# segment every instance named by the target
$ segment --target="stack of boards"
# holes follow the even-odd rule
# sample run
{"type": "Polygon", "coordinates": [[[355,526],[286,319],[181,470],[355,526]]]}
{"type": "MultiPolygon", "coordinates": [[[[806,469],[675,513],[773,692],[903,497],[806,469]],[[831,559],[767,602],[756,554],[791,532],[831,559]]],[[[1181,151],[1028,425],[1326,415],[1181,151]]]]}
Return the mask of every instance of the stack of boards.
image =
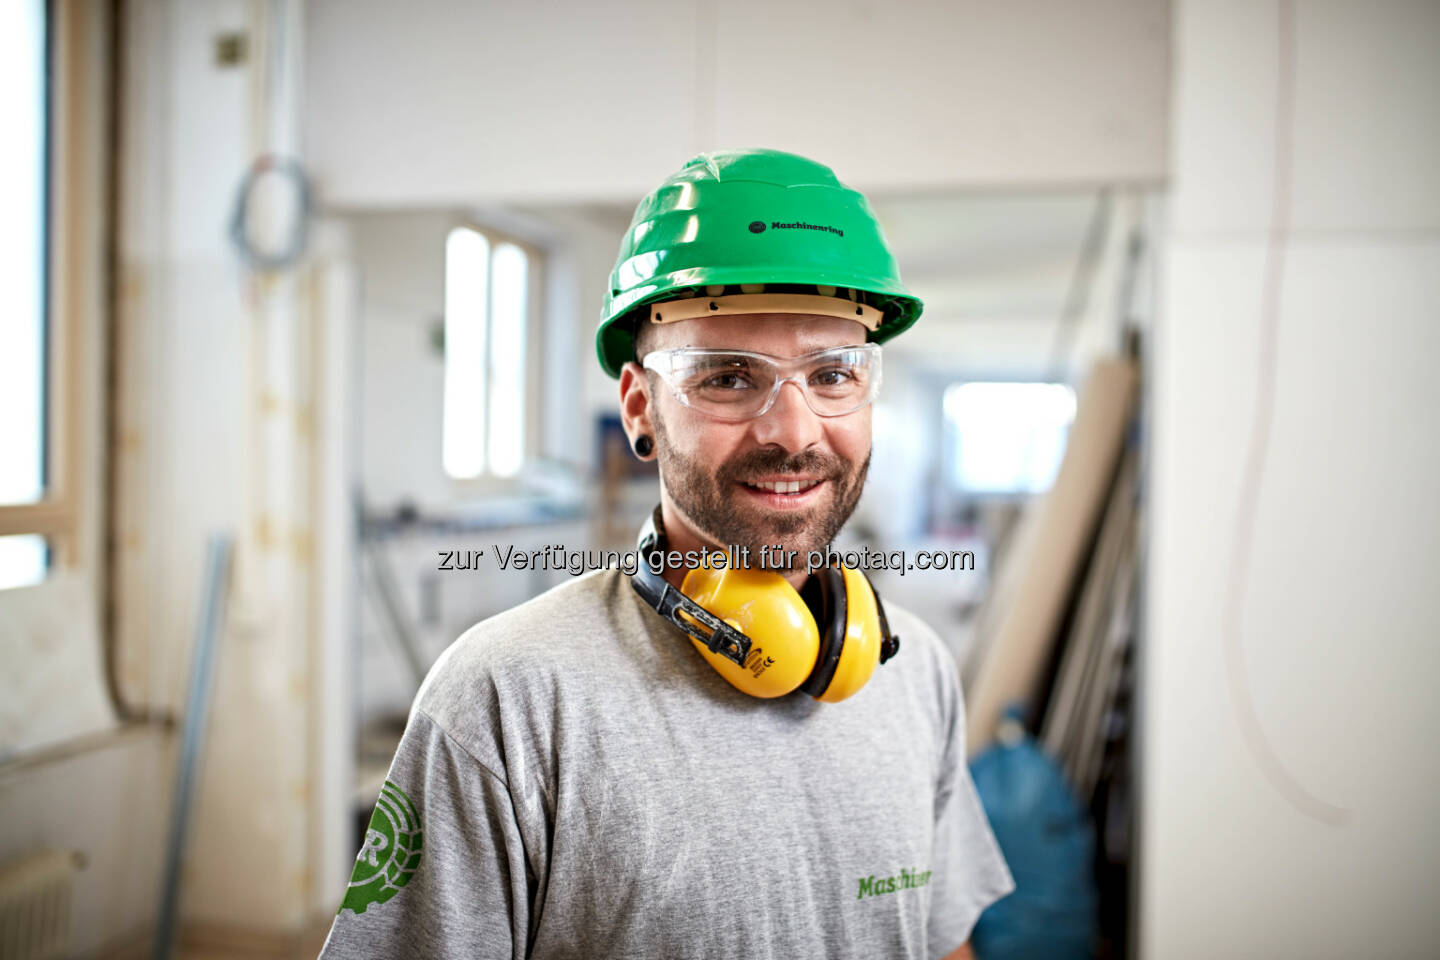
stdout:
{"type": "Polygon", "coordinates": [[[1088,803],[1096,788],[1106,740],[1105,719],[1120,690],[1133,631],[1138,562],[1138,455],[1131,440],[1138,389],[1138,370],[1130,360],[1114,359],[1097,363],[1084,384],[1060,469],[1053,486],[1026,516],[997,574],[995,586],[978,626],[975,645],[964,672],[967,701],[967,747],[972,756],[992,743],[999,720],[1007,708],[1019,704],[1037,724],[1041,744],[1064,768],[1082,803],[1088,803]]]}
{"type": "Polygon", "coordinates": [[[1101,524],[1090,566],[1083,581],[1073,621],[1060,650],[1059,665],[1042,725],[1040,741],[1046,751],[1061,764],[1078,796],[1087,800],[1094,794],[1100,775],[1104,749],[1115,733],[1102,726],[1122,694],[1127,656],[1131,649],[1136,615],[1139,513],[1137,509],[1138,453],[1132,448],[1124,454],[1101,524]]]}

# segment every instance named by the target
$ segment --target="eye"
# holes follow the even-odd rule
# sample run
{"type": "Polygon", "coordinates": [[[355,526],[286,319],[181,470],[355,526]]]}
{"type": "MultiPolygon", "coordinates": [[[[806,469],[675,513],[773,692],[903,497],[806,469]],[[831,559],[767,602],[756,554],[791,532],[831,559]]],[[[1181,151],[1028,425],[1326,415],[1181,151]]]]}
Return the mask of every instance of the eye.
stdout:
{"type": "Polygon", "coordinates": [[[742,390],[751,388],[751,384],[744,374],[728,371],[714,374],[704,379],[699,386],[703,389],[726,390],[742,390]]]}
{"type": "Polygon", "coordinates": [[[854,372],[849,369],[842,367],[832,367],[815,373],[811,379],[813,384],[820,386],[839,386],[855,380],[854,372]]]}

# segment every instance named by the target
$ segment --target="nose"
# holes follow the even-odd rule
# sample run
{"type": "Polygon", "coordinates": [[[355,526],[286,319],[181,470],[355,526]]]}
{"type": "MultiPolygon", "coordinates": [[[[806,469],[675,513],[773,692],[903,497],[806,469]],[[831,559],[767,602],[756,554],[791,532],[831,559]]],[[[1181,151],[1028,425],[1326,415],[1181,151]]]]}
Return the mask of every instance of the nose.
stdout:
{"type": "Polygon", "coordinates": [[[820,419],[809,407],[800,383],[790,380],[782,383],[773,404],[766,413],[752,421],[755,438],[761,444],[775,444],[791,452],[800,452],[820,441],[823,431],[820,419]]]}

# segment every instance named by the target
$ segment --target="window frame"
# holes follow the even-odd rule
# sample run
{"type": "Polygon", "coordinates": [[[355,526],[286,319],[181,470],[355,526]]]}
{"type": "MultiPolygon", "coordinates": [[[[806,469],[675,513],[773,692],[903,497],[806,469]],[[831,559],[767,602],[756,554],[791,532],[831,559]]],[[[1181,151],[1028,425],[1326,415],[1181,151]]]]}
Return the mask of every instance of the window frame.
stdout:
{"type": "Polygon", "coordinates": [[[74,568],[89,560],[81,550],[82,532],[81,486],[86,475],[83,448],[84,372],[88,346],[78,334],[87,297],[102,281],[104,265],[86,243],[93,212],[86,209],[92,191],[85,153],[96,138],[96,117],[103,115],[104,106],[91,101],[92,67],[84,63],[84,50],[99,24],[84,5],[46,3],[45,180],[42,287],[44,387],[43,495],[33,503],[0,505],[0,536],[37,535],[45,537],[49,553],[45,581],[61,568],[74,568]]]}
{"type": "MultiPolygon", "coordinates": [[[[510,492],[523,487],[527,466],[541,458],[546,392],[541,388],[546,344],[546,272],[549,266],[547,248],[529,239],[474,216],[456,217],[447,227],[442,242],[441,257],[445,256],[444,246],[455,229],[467,229],[483,235],[489,245],[488,257],[491,262],[498,247],[509,243],[517,247],[526,255],[525,370],[523,393],[525,405],[521,466],[514,476],[503,476],[489,471],[488,457],[485,471],[473,477],[459,477],[449,473],[444,464],[443,429],[440,468],[447,481],[457,492],[476,495],[510,492]]],[[[493,283],[486,282],[487,315],[493,299],[493,283]]],[[[448,277],[442,270],[442,285],[448,285],[448,277]]],[[[442,287],[441,302],[445,302],[447,289],[442,287]]],[[[487,262],[487,268],[493,280],[493,268],[487,262]]],[[[487,403],[487,418],[492,415],[487,403]]],[[[445,413],[442,399],[442,418],[445,413]]]]}

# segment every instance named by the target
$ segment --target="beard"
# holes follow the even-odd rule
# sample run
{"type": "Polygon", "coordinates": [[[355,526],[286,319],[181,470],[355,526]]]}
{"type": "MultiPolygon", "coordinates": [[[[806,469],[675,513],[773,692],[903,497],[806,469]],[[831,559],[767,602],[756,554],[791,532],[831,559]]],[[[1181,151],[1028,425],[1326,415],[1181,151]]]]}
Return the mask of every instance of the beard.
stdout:
{"type": "MultiPolygon", "coordinates": [[[[665,490],[697,531],[720,547],[733,546],[749,548],[752,564],[758,563],[760,547],[767,545],[794,552],[795,568],[804,569],[808,552],[826,550],[856,508],[868,471],[870,452],[859,466],[836,455],[811,450],[791,455],[776,447],[761,447],[738,454],[714,469],[677,450],[668,440],[664,424],[657,409],[654,414],[659,468],[665,490]],[[802,473],[828,482],[827,499],[805,510],[770,511],[744,500],[736,485],[753,477],[774,474],[802,473]]],[[[775,567],[776,557],[772,549],[769,569],[781,571],[791,568],[775,567]]]]}

